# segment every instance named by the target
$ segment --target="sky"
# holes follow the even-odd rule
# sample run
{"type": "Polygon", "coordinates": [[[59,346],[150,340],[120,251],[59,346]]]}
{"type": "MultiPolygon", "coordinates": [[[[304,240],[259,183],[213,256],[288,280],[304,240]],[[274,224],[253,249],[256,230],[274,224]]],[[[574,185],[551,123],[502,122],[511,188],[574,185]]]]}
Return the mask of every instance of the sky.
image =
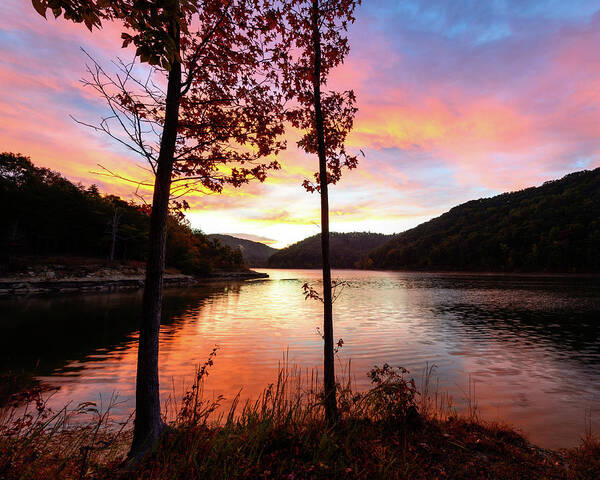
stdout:
{"type": "MultiPolygon", "coordinates": [[[[351,52],[344,64],[330,74],[328,89],[355,89],[359,110],[348,143],[349,150],[365,152],[358,169],[348,172],[330,192],[331,230],[342,232],[354,231],[401,232],[466,201],[539,184],[571,172],[600,167],[600,6],[596,0],[365,0],[349,33],[351,52]]],[[[83,26],[39,16],[27,0],[2,0],[0,7],[0,150],[29,155],[35,164],[57,170],[72,181],[98,185],[102,191],[134,199],[134,186],[101,174],[100,165],[125,176],[148,179],[144,162],[115,142],[74,122],[71,116],[92,123],[106,113],[106,107],[93,91],[82,86],[86,60],[83,48],[106,66],[115,56],[132,57],[120,48],[120,28],[112,24],[90,34],[83,26]]],[[[301,152],[295,145],[299,133],[288,132],[288,149],[278,157],[284,167],[262,184],[255,183],[217,195],[198,195],[188,199],[192,208],[186,213],[191,225],[208,233],[238,233],[259,236],[278,248],[320,232],[319,196],[305,191],[300,184],[317,169],[317,159],[301,152]]]]}

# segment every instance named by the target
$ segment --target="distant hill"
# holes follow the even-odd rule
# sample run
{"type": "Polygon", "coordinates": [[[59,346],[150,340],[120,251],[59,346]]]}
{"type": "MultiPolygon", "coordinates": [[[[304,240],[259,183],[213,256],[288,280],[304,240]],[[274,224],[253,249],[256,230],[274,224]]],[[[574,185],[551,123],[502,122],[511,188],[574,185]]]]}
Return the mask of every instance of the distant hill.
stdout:
{"type": "MultiPolygon", "coordinates": [[[[330,242],[332,268],[355,268],[355,264],[370,251],[390,240],[394,236],[376,233],[364,232],[355,232],[351,233],[331,233],[330,242]]],[[[267,266],[277,268],[321,268],[321,248],[320,233],[280,250],[269,258],[267,266]]]]}
{"type": "Polygon", "coordinates": [[[496,271],[600,272],[600,168],[590,171],[584,171],[570,174],[558,180],[546,182],[541,186],[468,202],[453,208],[443,215],[400,234],[394,239],[370,252],[360,263],[364,268],[387,269],[496,271]]]}
{"type": "Polygon", "coordinates": [[[223,234],[210,234],[209,237],[214,239],[218,239],[220,243],[234,249],[239,249],[243,256],[246,265],[252,267],[266,266],[269,257],[278,251],[278,250],[262,243],[223,234]]]}

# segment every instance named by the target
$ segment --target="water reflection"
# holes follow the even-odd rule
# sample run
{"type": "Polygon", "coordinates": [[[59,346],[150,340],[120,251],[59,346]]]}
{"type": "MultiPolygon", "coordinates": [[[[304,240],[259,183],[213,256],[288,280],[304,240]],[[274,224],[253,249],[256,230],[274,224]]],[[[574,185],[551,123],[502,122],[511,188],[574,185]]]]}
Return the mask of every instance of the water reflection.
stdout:
{"type": "MultiPolygon", "coordinates": [[[[405,366],[418,376],[426,364],[436,364],[441,389],[451,391],[459,408],[464,406],[464,392],[470,377],[474,383],[479,410],[488,418],[501,418],[520,427],[534,441],[551,448],[575,444],[584,431],[586,408],[596,408],[600,393],[600,343],[600,281],[588,279],[339,271],[333,275],[350,283],[334,306],[336,336],[345,339],[339,363],[352,359],[352,369],[359,387],[367,387],[365,372],[375,364],[388,363],[405,366]]],[[[207,394],[232,396],[242,388],[245,396],[254,396],[272,381],[284,351],[289,350],[289,362],[311,369],[321,364],[321,341],[316,331],[321,322],[318,302],[305,301],[300,287],[306,280],[318,284],[318,271],[305,270],[270,270],[271,279],[241,284],[211,285],[200,288],[167,292],[161,335],[160,365],[162,397],[180,391],[193,374],[195,364],[202,363],[215,344],[220,350],[207,384],[207,394]]],[[[118,408],[127,415],[133,403],[140,293],[1,302],[0,345],[3,350],[2,369],[33,370],[38,377],[61,388],[51,401],[57,405],[109,396],[115,390],[125,402],[118,408]]]]}

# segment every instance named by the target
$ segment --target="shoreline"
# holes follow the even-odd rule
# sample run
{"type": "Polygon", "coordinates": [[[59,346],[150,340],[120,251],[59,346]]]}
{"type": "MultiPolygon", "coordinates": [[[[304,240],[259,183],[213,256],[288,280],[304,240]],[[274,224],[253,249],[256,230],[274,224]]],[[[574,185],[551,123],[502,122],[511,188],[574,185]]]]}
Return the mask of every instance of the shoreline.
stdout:
{"type": "MultiPolygon", "coordinates": [[[[596,272],[584,272],[580,273],[564,272],[513,272],[491,271],[448,270],[423,270],[393,269],[370,269],[352,268],[332,267],[332,271],[382,272],[389,273],[413,273],[439,275],[475,276],[488,277],[496,277],[537,278],[541,277],[548,278],[586,278],[600,279],[600,273],[596,272]]],[[[250,267],[265,270],[321,270],[321,266],[315,267],[269,267],[250,267]]]]}
{"type": "MultiPolygon", "coordinates": [[[[72,277],[57,279],[51,279],[38,276],[30,277],[0,278],[0,299],[14,296],[21,297],[56,294],[103,293],[126,290],[136,290],[144,287],[144,275],[113,275],[109,277],[95,277],[90,275],[83,277],[72,277]]],[[[164,280],[164,288],[183,287],[193,287],[216,282],[241,281],[264,278],[269,278],[268,274],[250,270],[238,272],[217,272],[205,277],[197,277],[190,275],[165,273],[164,280]]]]}

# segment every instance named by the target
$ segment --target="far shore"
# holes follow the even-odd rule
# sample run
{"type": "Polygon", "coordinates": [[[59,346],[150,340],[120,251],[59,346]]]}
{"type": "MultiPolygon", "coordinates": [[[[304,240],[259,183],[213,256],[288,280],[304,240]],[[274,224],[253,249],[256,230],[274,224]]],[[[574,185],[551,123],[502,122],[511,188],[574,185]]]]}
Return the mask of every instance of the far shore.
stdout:
{"type": "MultiPolygon", "coordinates": [[[[565,272],[513,272],[491,271],[443,270],[406,270],[384,269],[371,269],[351,268],[337,267],[333,266],[332,270],[341,271],[381,272],[396,273],[416,273],[436,275],[475,276],[500,277],[528,277],[571,278],[596,278],[600,279],[600,272],[583,272],[579,273],[565,272]]],[[[321,266],[305,267],[287,267],[261,266],[259,267],[250,267],[262,270],[320,270],[321,266]]]]}
{"type": "MultiPolygon", "coordinates": [[[[139,263],[112,263],[86,260],[86,262],[76,262],[54,263],[42,262],[34,264],[23,270],[0,275],[0,298],[19,296],[70,294],[142,289],[144,285],[144,265],[139,263]]],[[[268,278],[268,274],[247,269],[239,271],[221,271],[217,270],[202,276],[188,275],[172,270],[166,270],[164,277],[164,284],[165,288],[182,287],[192,287],[214,282],[242,281],[261,278],[268,278]]]]}

